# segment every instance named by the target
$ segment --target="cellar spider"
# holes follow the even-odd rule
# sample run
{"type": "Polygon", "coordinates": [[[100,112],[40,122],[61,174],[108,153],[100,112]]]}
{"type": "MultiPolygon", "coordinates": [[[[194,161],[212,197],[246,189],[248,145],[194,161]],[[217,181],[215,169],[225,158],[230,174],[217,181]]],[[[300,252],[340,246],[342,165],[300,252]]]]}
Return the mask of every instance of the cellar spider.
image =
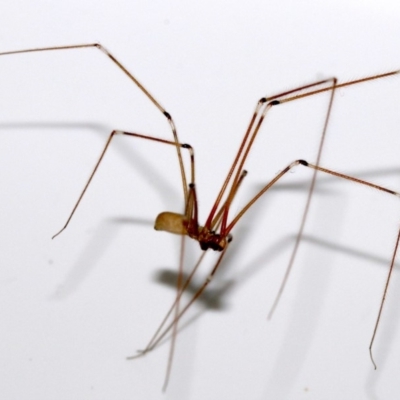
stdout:
{"type": "MultiPolygon", "coordinates": [[[[3,52],[0,56],[49,51],[95,48],[101,51],[128,77],[165,117],[172,133],[171,141],[134,132],[113,130],[109,136],[97,162],[63,227],[53,237],[57,236],[67,228],[102,161],[115,135],[123,135],[133,138],[151,141],[170,146],[176,149],[180,172],[184,203],[183,212],[169,211],[160,213],[156,218],[154,228],[160,231],[164,231],[182,236],[181,254],[175,300],[146,347],[137,354],[127,359],[133,359],[144,355],[154,349],[168,334],[172,334],[167,370],[164,385],[165,390],[171,372],[172,362],[179,321],[192,304],[200,297],[214,277],[232,241],[231,233],[238,222],[257,200],[294,168],[300,166],[314,170],[300,226],[284,277],[269,315],[270,318],[278,303],[290,274],[303,233],[314,190],[317,172],[329,175],[373,188],[382,192],[400,197],[399,193],[379,185],[329,169],[322,167],[320,163],[335,94],[338,89],[400,74],[400,70],[395,70],[341,83],[336,78],[324,79],[267,97],[262,97],[257,103],[236,155],[207,218],[202,226],[198,220],[198,205],[196,183],[194,148],[179,140],[176,127],[172,117],[143,85],[107,50],[99,43],[39,48],[3,52]],[[286,103],[327,92],[330,96],[321,133],[316,161],[312,163],[299,158],[287,165],[253,197],[249,199],[242,209],[232,218],[229,214],[232,203],[246,176],[245,164],[254,142],[267,115],[275,107],[282,106],[286,103]],[[207,277],[184,306],[180,305],[182,295],[189,286],[208,249],[221,253],[207,277]],[[183,258],[184,240],[186,236],[196,240],[203,252],[188,276],[183,278],[183,258]],[[190,173],[184,163],[184,152],[189,156],[190,173]]],[[[372,350],[381,318],[390,280],[393,272],[400,236],[399,230],[395,243],[380,305],[369,347],[370,358],[375,369],[377,368],[372,350]]]]}

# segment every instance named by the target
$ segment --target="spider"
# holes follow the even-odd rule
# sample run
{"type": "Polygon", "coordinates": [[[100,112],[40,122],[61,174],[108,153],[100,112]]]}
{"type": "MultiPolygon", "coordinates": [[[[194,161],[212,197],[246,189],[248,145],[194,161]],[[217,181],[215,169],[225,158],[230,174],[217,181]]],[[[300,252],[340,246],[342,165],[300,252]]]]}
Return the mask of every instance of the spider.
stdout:
{"type": "MultiPolygon", "coordinates": [[[[132,138],[152,141],[175,147],[179,165],[184,203],[183,213],[169,211],[161,212],[156,218],[154,226],[155,230],[164,231],[184,237],[188,236],[198,242],[203,253],[188,276],[183,278],[183,262],[181,256],[175,300],[147,346],[136,355],[127,359],[140,357],[154,349],[167,334],[172,333],[172,337],[164,390],[167,385],[171,371],[174,348],[179,321],[183,315],[205,290],[215,275],[232,241],[232,231],[242,217],[254,204],[262,196],[292,169],[299,166],[314,170],[301,223],[284,278],[270,313],[271,316],[280,298],[292,268],[302,237],[313,194],[317,172],[354,182],[399,197],[400,193],[361,179],[322,167],[320,161],[335,95],[338,89],[381,79],[399,74],[400,69],[345,82],[338,82],[336,78],[325,79],[266,97],[259,99],[235,157],[205,222],[201,225],[199,218],[195,168],[195,154],[192,146],[179,140],[175,123],[170,113],[166,111],[151,93],[100,43],[89,44],[36,48],[15,51],[1,52],[0,56],[37,52],[69,50],[95,48],[104,54],[129,78],[163,115],[170,127],[172,138],[168,140],[138,133],[115,130],[111,132],[92,172],[62,229],[53,236],[53,239],[66,229],[75,213],[96,173],[115,135],[124,135],[132,138]],[[282,106],[286,103],[317,95],[323,93],[328,93],[330,97],[320,138],[316,161],[312,163],[302,159],[297,159],[287,165],[254,196],[250,198],[241,210],[234,216],[230,215],[231,205],[246,176],[245,164],[257,136],[264,121],[273,108],[282,106]],[[220,253],[208,276],[185,305],[181,306],[181,297],[190,284],[208,249],[220,253]],[[189,156],[190,173],[186,170],[183,160],[185,152],[189,156]]],[[[380,306],[369,347],[370,356],[375,370],[376,366],[372,351],[394,265],[400,238],[399,230],[395,244],[380,306]]]]}

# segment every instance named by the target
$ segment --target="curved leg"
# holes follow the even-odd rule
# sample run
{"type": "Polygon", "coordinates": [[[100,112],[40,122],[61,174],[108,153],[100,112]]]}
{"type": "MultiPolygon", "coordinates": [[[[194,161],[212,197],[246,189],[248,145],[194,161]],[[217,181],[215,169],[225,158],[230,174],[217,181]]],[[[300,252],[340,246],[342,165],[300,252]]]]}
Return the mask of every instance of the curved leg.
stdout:
{"type": "Polygon", "coordinates": [[[65,224],[60,231],[59,231],[51,238],[53,239],[66,229],[68,225],[80,203],[90,184],[100,165],[111,142],[115,135],[119,134],[126,135],[132,137],[149,140],[161,143],[170,145],[181,148],[188,149],[190,153],[191,173],[191,177],[194,181],[195,174],[194,173],[194,152],[191,146],[187,144],[183,144],[170,141],[163,139],[145,135],[135,133],[113,130],[110,135],[106,142],[105,146],[91,174],[71,212],[65,224]]]}
{"type": "Polygon", "coordinates": [[[70,45],[64,46],[46,47],[4,52],[0,52],[0,56],[22,54],[26,53],[39,52],[62,50],[67,50],[89,48],[95,48],[99,50],[104,54],[128,77],[144,94],[157,108],[166,118],[170,126],[173,135],[174,141],[176,144],[178,158],[181,174],[182,184],[185,200],[187,196],[187,181],[180,148],[176,127],[172,117],[140,82],[136,79],[134,75],[129,72],[120,61],[116,58],[102,45],[98,43],[89,43],[91,44],[70,45]]]}
{"type": "MultiPolygon", "coordinates": [[[[254,196],[238,214],[227,228],[228,233],[232,229],[249,208],[266,192],[285,175],[293,168],[299,165],[305,166],[314,170],[329,174],[339,178],[345,179],[396,196],[400,198],[400,193],[372,183],[344,174],[328,169],[322,167],[318,165],[312,164],[304,160],[296,160],[283,170],[273,179],[255,196],[254,196]]],[[[381,317],[390,281],[392,274],[400,240],[400,232],[399,230],[394,248],[388,274],[385,285],[384,291],[381,302],[372,337],[369,348],[370,356],[375,369],[376,369],[376,364],[373,358],[372,352],[372,348],[376,335],[381,317]]],[[[286,280],[284,280],[278,293],[279,297],[282,292],[286,280]]],[[[287,274],[285,274],[285,279],[287,279],[287,274]]],[[[276,305],[276,299],[274,305],[276,305]]]]}

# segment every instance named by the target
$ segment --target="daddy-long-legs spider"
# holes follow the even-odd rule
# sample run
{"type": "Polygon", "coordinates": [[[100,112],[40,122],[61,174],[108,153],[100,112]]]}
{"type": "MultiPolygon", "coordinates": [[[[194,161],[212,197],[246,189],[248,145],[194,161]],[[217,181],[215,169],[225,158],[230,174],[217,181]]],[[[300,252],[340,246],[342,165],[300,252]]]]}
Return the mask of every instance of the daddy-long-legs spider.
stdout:
{"type": "MultiPolygon", "coordinates": [[[[204,223],[198,222],[198,208],[194,153],[193,149],[190,145],[180,141],[177,135],[174,121],[171,116],[135,77],[129,73],[122,64],[100,45],[96,44],[52,47],[0,53],[1,56],[14,54],[84,48],[97,48],[107,55],[116,66],[130,78],[142,92],[164,116],[172,132],[172,138],[166,139],[141,133],[116,130],[112,132],[100,157],[83,191],[61,231],[56,236],[67,227],[101,162],[114,136],[118,134],[133,138],[156,142],[176,149],[179,163],[184,201],[183,213],[179,209],[162,213],[156,219],[156,229],[182,235],[186,235],[198,241],[203,251],[210,249],[222,253],[211,269],[209,275],[188,303],[180,305],[181,295],[193,277],[189,274],[189,281],[178,279],[177,297],[167,317],[169,321],[164,322],[141,354],[146,353],[154,348],[170,332],[175,340],[179,319],[205,289],[218,269],[229,246],[232,231],[241,218],[253,205],[263,195],[278,182],[284,179],[294,167],[303,167],[315,171],[319,171],[325,175],[357,183],[361,186],[370,187],[390,195],[399,196],[397,192],[377,184],[321,166],[320,161],[325,138],[328,130],[332,106],[335,97],[342,88],[361,85],[369,81],[377,81],[398,74],[399,70],[392,71],[342,83],[333,78],[325,79],[271,96],[264,97],[258,101],[256,108],[232,165],[210,212],[204,223]],[[321,133],[315,159],[306,161],[300,158],[281,166],[283,169],[271,179],[254,195],[250,197],[237,214],[232,212],[231,205],[246,176],[246,163],[256,137],[260,131],[261,126],[274,109],[287,103],[293,103],[312,97],[322,96],[324,94],[328,97],[320,129],[321,133]],[[189,157],[189,163],[184,164],[185,152],[189,157]]],[[[303,218],[289,262],[289,271],[293,264],[302,233],[313,192],[315,177],[314,173],[303,218]]],[[[398,236],[393,252],[384,294],[370,345],[371,350],[379,322],[388,284],[392,273],[398,242],[398,236]]],[[[167,377],[167,383],[173,352],[172,345],[167,377]]],[[[182,276],[182,261],[179,270],[179,276],[182,276]]]]}

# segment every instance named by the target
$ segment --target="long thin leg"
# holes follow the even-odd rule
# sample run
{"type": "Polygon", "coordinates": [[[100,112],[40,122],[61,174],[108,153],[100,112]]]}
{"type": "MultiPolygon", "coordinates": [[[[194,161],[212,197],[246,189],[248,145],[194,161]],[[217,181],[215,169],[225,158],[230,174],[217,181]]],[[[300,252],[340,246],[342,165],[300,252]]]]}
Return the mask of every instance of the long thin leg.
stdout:
{"type": "MultiPolygon", "coordinates": [[[[159,343],[168,333],[173,327],[176,322],[180,320],[185,313],[195,301],[199,298],[206,288],[211,281],[219,267],[226,252],[229,246],[227,245],[219,257],[216,263],[213,267],[210,273],[204,282],[198,290],[193,296],[187,304],[180,310],[179,315],[174,318],[167,326],[162,332],[162,333],[158,335],[156,340],[154,340],[151,346],[144,352],[148,352],[154,349],[159,343]]],[[[132,356],[134,357],[129,357],[130,359],[138,357],[132,356]]]]}
{"type": "MultiPolygon", "coordinates": [[[[262,98],[258,103],[249,126],[236,157],[207,221],[206,226],[210,221],[217,209],[218,203],[221,199],[231,177],[237,167],[236,175],[243,166],[251,148],[252,144],[269,109],[274,106],[306,97],[330,91],[331,95],[317,154],[316,165],[319,165],[325,140],[329,120],[331,112],[336,89],[396,75],[400,73],[400,70],[395,70],[387,73],[375,75],[359,79],[338,84],[336,78],[326,80],[307,85],[274,95],[267,98],[262,98]],[[317,86],[325,84],[331,80],[333,85],[320,89],[313,89],[317,86]],[[249,135],[254,127],[253,133],[249,135]]],[[[317,173],[317,168],[312,177],[300,226],[284,277],[281,284],[274,302],[268,315],[268,319],[270,319],[278,304],[293,266],[296,255],[300,244],[308,214],[315,185],[317,173]]],[[[230,230],[227,225],[229,208],[226,208],[223,213],[223,217],[221,227],[221,235],[227,234],[230,230]]],[[[232,187],[234,187],[236,176],[233,180],[232,187]]]]}
{"type": "Polygon", "coordinates": [[[97,48],[104,54],[133,82],[167,119],[171,129],[176,147],[181,175],[184,198],[187,199],[187,182],[181,151],[181,146],[179,146],[179,142],[176,127],[172,117],[139,81],[124,67],[122,63],[113,56],[105,47],[98,43],[93,43],[87,44],[61,46],[27,49],[19,50],[16,51],[0,52],[0,56],[39,52],[62,50],[66,50],[88,48],[97,48]]]}
{"type": "MultiPolygon", "coordinates": [[[[333,89],[332,87],[327,87],[329,88],[324,88],[305,92],[298,95],[292,96],[293,91],[283,93],[269,97],[265,100],[270,101],[280,98],[279,102],[282,104],[288,102],[311,96],[328,91],[333,89]],[[284,98],[282,99],[282,95],[284,98]]],[[[341,88],[355,85],[392,76],[400,74],[400,70],[394,70],[382,74],[378,74],[370,76],[355,80],[343,82],[336,85],[334,89],[339,89],[341,88]]]]}
{"type": "MultiPolygon", "coordinates": [[[[303,214],[298,233],[297,234],[294,246],[291,253],[290,259],[280,286],[272,306],[268,315],[268,319],[271,319],[274,312],[279,302],[285,287],[294,263],[304,231],[305,226],[308,215],[315,186],[318,170],[314,168],[314,172],[311,181],[303,214]]],[[[330,99],[326,115],[318,150],[316,161],[316,165],[319,166],[322,154],[323,147],[325,140],[334,99],[335,89],[337,82],[336,77],[333,82],[330,99]]]]}
{"type": "MultiPolygon", "coordinates": [[[[178,324],[183,312],[180,312],[180,301],[181,297],[193,278],[205,255],[206,251],[203,252],[188,277],[182,285],[183,268],[184,238],[182,236],[181,249],[181,254],[179,266],[179,271],[176,296],[174,303],[173,303],[152,337],[145,349],[140,351],[138,355],[127,357],[127,359],[130,360],[143,356],[148,352],[154,349],[172,328],[172,335],[169,355],[166,375],[163,390],[166,390],[171,372],[176,339],[178,330],[178,324]],[[164,327],[173,311],[175,311],[175,316],[172,322],[163,330],[164,327]]],[[[228,199],[224,205],[224,207],[229,207],[228,200],[232,201],[239,188],[247,174],[247,171],[243,170],[235,188],[232,199],[228,199]]],[[[186,311],[201,294],[206,288],[201,287],[192,300],[192,301],[185,306],[186,311]]],[[[222,259],[222,255],[213,268],[212,273],[208,276],[213,276],[218,268],[222,259]]],[[[222,207],[216,218],[217,228],[221,221],[223,208],[222,207]]],[[[191,189],[195,192],[195,187],[193,183],[191,189]]],[[[197,221],[197,216],[195,218],[197,221]]]]}
{"type": "Polygon", "coordinates": [[[298,165],[302,165],[326,173],[330,174],[337,177],[345,179],[368,186],[381,191],[400,197],[400,193],[394,191],[372,183],[344,174],[340,173],[309,163],[304,160],[296,160],[290,164],[280,172],[267,184],[247,203],[230,223],[227,228],[228,234],[243,216],[262,195],[266,192],[285,175],[292,169],[298,165]]]}
{"type": "MultiPolygon", "coordinates": [[[[330,82],[335,83],[335,78],[329,78],[293,89],[289,91],[281,93],[269,98],[263,97],[258,101],[254,112],[235,158],[208,217],[205,226],[210,229],[215,225],[215,215],[221,202],[225,192],[227,189],[230,182],[231,184],[230,191],[228,195],[228,203],[231,202],[235,186],[239,179],[245,163],[255,139],[270,108],[281,103],[280,102],[279,98],[285,99],[285,96],[287,96],[297,92],[308,91],[322,85],[326,85],[330,82]]],[[[229,210],[227,208],[222,219],[221,231],[225,230],[229,210]]],[[[332,90],[331,85],[327,88],[322,90],[332,90]]]]}
{"type": "MultiPolygon", "coordinates": [[[[154,141],[175,146],[177,151],[185,203],[185,209],[187,209],[189,196],[186,174],[182,158],[181,148],[189,149],[190,158],[191,174],[190,178],[191,185],[195,186],[195,171],[194,152],[191,146],[187,144],[183,144],[179,142],[175,125],[171,116],[150,93],[107,49],[100,44],[96,43],[88,44],[37,48],[6,52],[1,52],[0,56],[37,52],[60,50],[66,50],[95,47],[104,53],[117,67],[126,74],[167,119],[170,125],[172,132],[174,141],[170,141],[145,135],[134,133],[118,131],[113,131],[110,135],[100,156],[89,178],[72,210],[72,211],[62,229],[52,237],[53,239],[65,230],[73,216],[79,205],[101,163],[110,144],[113,138],[117,134],[122,134],[130,136],[154,141]]],[[[173,327],[173,339],[171,343],[170,353],[167,372],[167,381],[171,370],[179,311],[179,299],[186,286],[190,283],[190,277],[183,287],[181,281],[183,264],[183,260],[181,259],[176,300],[170,311],[175,308],[175,317],[176,322],[173,327]]],[[[190,205],[197,210],[197,201],[195,197],[190,205]]],[[[182,238],[181,258],[183,256],[184,249],[183,244],[184,237],[182,238]]],[[[158,329],[161,329],[165,322],[163,322],[158,329]]],[[[196,213],[196,225],[197,223],[197,212],[196,213]]],[[[166,319],[170,316],[168,312],[166,319]]],[[[198,263],[200,264],[202,256],[198,263]]],[[[192,273],[195,273],[196,267],[192,273]]]]}
{"type": "MultiPolygon", "coordinates": [[[[393,271],[398,249],[399,245],[400,237],[400,229],[399,231],[396,240],[395,246],[393,252],[390,265],[389,270],[385,284],[384,291],[382,297],[380,306],[376,320],[372,336],[369,347],[370,357],[375,369],[377,369],[377,366],[375,362],[373,357],[372,350],[373,345],[377,332],[383,310],[384,305],[389,285],[393,271]]],[[[355,178],[351,178],[345,175],[341,174],[313,165],[309,164],[302,160],[301,164],[317,170],[331,174],[340,177],[361,183],[365,183],[365,182],[355,178]]],[[[389,193],[400,197],[399,193],[385,189],[376,185],[370,184],[368,185],[372,187],[379,190],[383,190],[389,193]]]]}
{"type": "Polygon", "coordinates": [[[377,369],[377,366],[374,360],[372,352],[372,348],[376,335],[380,321],[388,289],[394,266],[396,258],[399,245],[400,237],[400,230],[399,230],[396,241],[395,246],[392,257],[388,275],[386,280],[383,294],[378,314],[374,328],[373,333],[369,347],[370,357],[375,369],[377,369]]]}
{"type": "Polygon", "coordinates": [[[66,229],[68,225],[79,205],[101,163],[110,144],[115,135],[120,134],[126,135],[132,137],[149,140],[182,148],[189,150],[190,154],[191,172],[191,176],[194,180],[194,164],[195,166],[194,157],[194,152],[191,146],[187,144],[176,143],[176,142],[154,137],[135,133],[114,130],[111,133],[99,158],[89,178],[71,212],[65,224],[60,231],[55,234],[52,238],[53,239],[66,229]]]}
{"type": "MultiPolygon", "coordinates": [[[[303,91],[308,92],[318,86],[325,85],[331,83],[330,87],[320,90],[329,91],[330,97],[317,153],[316,165],[319,165],[326,136],[329,119],[331,113],[337,81],[337,78],[331,78],[281,93],[270,98],[273,99],[269,102],[264,98],[260,100],[258,104],[249,127],[243,140],[239,151],[227,179],[230,179],[230,174],[237,168],[239,173],[250,151],[252,145],[269,108],[275,105],[281,104],[281,100],[283,101],[295,93],[303,91]],[[253,122],[256,126],[246,144],[247,138],[251,131],[253,122]],[[254,123],[258,119],[258,123],[254,123]]],[[[286,271],[279,290],[268,317],[270,318],[276,307],[282,294],[292,268],[301,241],[311,202],[316,180],[317,170],[315,170],[312,177],[305,206],[301,223],[286,271]]],[[[221,235],[229,234],[227,227],[228,214],[234,191],[236,177],[234,177],[231,190],[227,200],[228,206],[220,209],[223,213],[221,227],[221,235]]],[[[224,192],[222,188],[220,195],[224,192]]]]}
{"type": "MultiPolygon", "coordinates": [[[[183,248],[184,238],[182,239],[181,256],[179,267],[179,275],[177,285],[177,294],[174,302],[167,313],[148,344],[144,350],[140,351],[138,355],[129,357],[130,360],[144,355],[154,349],[172,329],[172,336],[168,359],[167,370],[164,381],[163,388],[164,392],[167,388],[172,369],[172,365],[178,328],[178,324],[183,315],[190,307],[201,295],[211,281],[214,275],[219,267],[231,240],[231,236],[227,234],[227,244],[205,281],[181,311],[180,308],[180,300],[184,292],[189,285],[194,275],[201,263],[206,253],[205,250],[201,255],[184,284],[182,286],[183,262],[183,248]],[[173,311],[175,311],[174,319],[163,329],[173,311]]],[[[238,181],[233,194],[236,194],[240,186],[247,174],[247,171],[243,170],[238,181]]],[[[217,226],[221,223],[222,213],[220,211],[217,222],[217,226]]],[[[224,206],[229,207],[228,198],[224,206]]],[[[191,189],[195,190],[195,185],[193,184],[191,189]]]]}
{"type": "MultiPolygon", "coordinates": [[[[399,74],[400,70],[394,70],[389,72],[366,77],[359,79],[331,85],[327,87],[319,89],[313,89],[316,87],[327,83],[334,80],[333,78],[317,82],[267,97],[264,97],[259,100],[239,149],[215,202],[207,219],[205,226],[209,228],[213,225],[213,218],[218,209],[219,205],[230,182],[233,188],[243,167],[249,153],[254,140],[262,124],[267,113],[271,107],[288,102],[334,90],[345,87],[380,79],[385,78],[399,74]]],[[[221,224],[224,230],[227,219],[228,208],[221,224]]]]}
{"type": "Polygon", "coordinates": [[[179,302],[182,295],[190,284],[191,281],[194,275],[204,258],[207,252],[203,251],[191,272],[181,287],[180,291],[178,292],[175,299],[173,303],[155,332],[149,342],[144,349],[139,351],[137,355],[127,357],[128,360],[132,360],[143,356],[156,346],[154,344],[158,337],[158,336],[162,330],[168,320],[168,319],[176,307],[176,304],[179,302]]]}
{"type": "Polygon", "coordinates": [[[178,323],[182,317],[190,307],[201,295],[211,281],[221,263],[222,260],[229,246],[228,244],[219,257],[216,263],[208,276],[202,285],[193,296],[189,302],[184,306],[182,310],[179,309],[179,302],[182,295],[192,279],[194,274],[201,263],[206,253],[207,252],[203,252],[189,276],[181,287],[178,285],[177,295],[175,300],[165,317],[150,341],[146,348],[134,356],[127,357],[128,361],[140,357],[153,350],[172,329],[172,343],[170,348],[166,374],[163,386],[163,392],[167,388],[172,368],[172,364],[174,351],[174,345],[178,327],[178,323]],[[175,309],[175,311],[173,320],[162,330],[171,314],[175,309]]]}
{"type": "MultiPolygon", "coordinates": [[[[400,197],[400,193],[386,188],[357,178],[315,165],[303,160],[296,160],[283,170],[273,179],[255,196],[249,201],[230,224],[227,228],[228,232],[232,229],[248,209],[267,191],[294,167],[298,165],[302,165],[321,172],[325,173],[357,183],[361,184],[386,193],[400,197]]],[[[372,348],[376,335],[381,317],[386,296],[389,284],[393,270],[400,239],[400,230],[399,232],[396,241],[395,247],[393,251],[392,258],[388,274],[380,307],[369,348],[371,360],[376,370],[376,364],[374,361],[372,354],[372,348]]]]}
{"type": "Polygon", "coordinates": [[[167,387],[172,368],[173,356],[174,356],[176,341],[178,326],[180,310],[180,299],[183,292],[183,287],[182,282],[184,262],[185,245],[186,237],[182,234],[181,241],[181,248],[179,264],[178,275],[176,290],[176,299],[174,309],[174,320],[175,322],[172,327],[172,336],[170,344],[167,366],[164,383],[162,390],[165,391],[167,387]]]}

